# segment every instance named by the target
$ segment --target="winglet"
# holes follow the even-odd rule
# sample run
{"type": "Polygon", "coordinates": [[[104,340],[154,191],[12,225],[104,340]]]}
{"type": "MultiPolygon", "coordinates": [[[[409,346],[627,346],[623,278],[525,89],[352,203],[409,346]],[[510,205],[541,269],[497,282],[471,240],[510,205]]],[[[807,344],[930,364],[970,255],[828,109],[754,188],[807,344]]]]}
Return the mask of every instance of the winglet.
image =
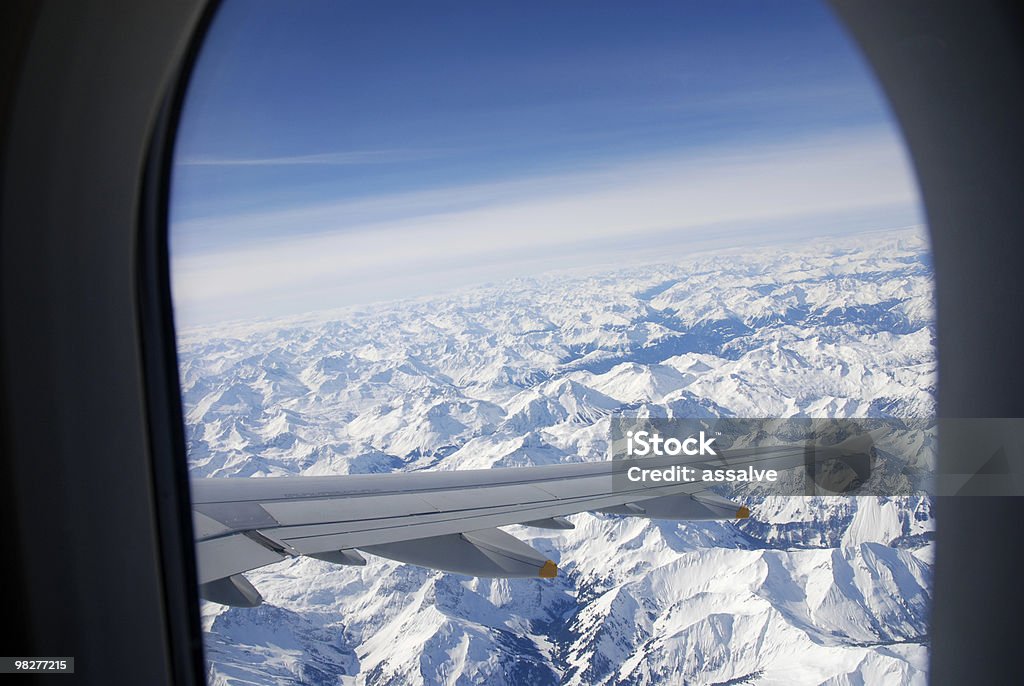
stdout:
{"type": "Polygon", "coordinates": [[[549,560],[544,563],[544,565],[540,568],[538,576],[541,578],[556,578],[558,569],[557,566],[553,561],[549,560]]]}
{"type": "Polygon", "coordinates": [[[736,512],[736,519],[744,519],[750,517],[750,511],[748,507],[744,506],[740,506],[736,512]]]}

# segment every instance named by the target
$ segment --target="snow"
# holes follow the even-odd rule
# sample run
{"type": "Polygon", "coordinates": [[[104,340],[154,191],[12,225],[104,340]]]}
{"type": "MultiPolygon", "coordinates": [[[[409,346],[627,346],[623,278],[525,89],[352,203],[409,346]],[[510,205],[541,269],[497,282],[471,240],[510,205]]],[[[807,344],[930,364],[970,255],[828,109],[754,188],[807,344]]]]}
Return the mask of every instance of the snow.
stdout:
{"type": "MultiPolygon", "coordinates": [[[[919,229],[771,248],[699,254],[680,262],[519,279],[439,297],[374,304],[282,320],[238,323],[181,333],[179,349],[191,471],[194,476],[232,477],[506,467],[606,459],[609,415],[617,410],[673,416],[789,417],[802,416],[919,418],[934,415],[935,371],[932,283],[926,244],[919,229]]],[[[248,574],[267,602],[255,610],[203,605],[210,684],[399,684],[917,684],[926,682],[934,520],[928,497],[895,498],[752,498],[752,518],[739,522],[662,522],[594,514],[574,515],[572,532],[513,527],[508,529],[560,563],[556,580],[486,580],[437,572],[372,557],[364,568],[341,567],[310,559],[283,562],[248,574]]]]}

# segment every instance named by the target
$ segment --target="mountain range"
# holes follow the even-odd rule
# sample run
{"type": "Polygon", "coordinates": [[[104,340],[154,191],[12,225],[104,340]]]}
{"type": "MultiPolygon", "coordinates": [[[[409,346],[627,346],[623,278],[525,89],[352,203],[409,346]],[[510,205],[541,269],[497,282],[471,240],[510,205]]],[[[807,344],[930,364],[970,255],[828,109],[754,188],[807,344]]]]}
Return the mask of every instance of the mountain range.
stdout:
{"type": "MultiPolygon", "coordinates": [[[[217,478],[514,467],[607,459],[609,418],[617,410],[673,417],[861,417],[926,418],[934,415],[935,369],[932,278],[926,239],[920,228],[785,245],[702,253],[660,263],[549,273],[454,292],[274,320],[234,322],[179,333],[179,357],[191,474],[217,478]]],[[[255,610],[202,605],[210,684],[370,684],[467,686],[471,684],[925,684],[934,520],[928,496],[751,498],[751,518],[738,522],[667,522],[588,513],[572,516],[575,530],[508,529],[559,563],[556,580],[488,580],[438,572],[371,557],[365,568],[341,567],[303,557],[248,574],[267,601],[255,610]]]]}

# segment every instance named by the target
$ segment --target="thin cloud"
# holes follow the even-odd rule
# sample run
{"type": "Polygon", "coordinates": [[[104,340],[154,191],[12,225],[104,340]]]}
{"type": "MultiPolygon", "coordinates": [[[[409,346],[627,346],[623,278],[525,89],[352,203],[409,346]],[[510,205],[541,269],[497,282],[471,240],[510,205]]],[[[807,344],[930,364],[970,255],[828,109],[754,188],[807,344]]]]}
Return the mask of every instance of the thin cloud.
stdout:
{"type": "Polygon", "coordinates": [[[233,158],[199,157],[187,158],[175,164],[182,166],[201,167],[205,166],[218,167],[290,166],[303,165],[330,166],[353,166],[369,164],[385,164],[428,159],[438,156],[442,152],[437,150],[399,150],[390,150],[341,151],[289,156],[253,158],[233,158]]]}
{"type": "Polygon", "coordinates": [[[773,233],[781,236],[798,224],[812,229],[823,218],[861,230],[883,228],[888,220],[912,224],[918,211],[918,193],[901,145],[888,130],[871,130],[798,140],[776,145],[630,162],[595,172],[525,179],[499,186],[465,186],[364,201],[357,212],[347,203],[251,216],[211,220],[208,229],[228,230],[263,221],[277,227],[276,237],[257,242],[246,241],[203,251],[190,250],[184,238],[171,246],[176,311],[183,322],[291,313],[427,293],[491,279],[527,274],[556,267],[607,263],[659,249],[678,254],[709,237],[726,233],[756,242],[773,233]],[[402,207],[401,217],[372,209],[402,207]]]}

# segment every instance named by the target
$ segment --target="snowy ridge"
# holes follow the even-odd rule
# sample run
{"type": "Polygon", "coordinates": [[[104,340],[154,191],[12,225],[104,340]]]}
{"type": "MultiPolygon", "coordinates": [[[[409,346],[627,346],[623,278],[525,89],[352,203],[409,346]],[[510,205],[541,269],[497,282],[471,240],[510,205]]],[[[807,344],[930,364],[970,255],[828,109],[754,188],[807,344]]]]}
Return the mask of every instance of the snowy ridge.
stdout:
{"type": "MultiPolygon", "coordinates": [[[[741,416],[927,417],[935,411],[931,275],[920,230],[744,252],[733,250],[701,255],[676,264],[640,266],[593,274],[550,274],[437,297],[362,306],[313,316],[185,332],[178,341],[192,472],[196,476],[252,476],[506,467],[606,459],[608,416],[620,408],[672,416],[741,416]]],[[[561,576],[553,581],[472,579],[372,558],[366,568],[344,568],[309,559],[282,563],[248,575],[268,601],[259,611],[204,605],[211,683],[406,684],[925,683],[933,519],[927,498],[780,498],[752,501],[753,517],[738,524],[658,522],[587,514],[572,517],[578,529],[559,533],[517,526],[512,532],[560,562],[561,576]]]]}

